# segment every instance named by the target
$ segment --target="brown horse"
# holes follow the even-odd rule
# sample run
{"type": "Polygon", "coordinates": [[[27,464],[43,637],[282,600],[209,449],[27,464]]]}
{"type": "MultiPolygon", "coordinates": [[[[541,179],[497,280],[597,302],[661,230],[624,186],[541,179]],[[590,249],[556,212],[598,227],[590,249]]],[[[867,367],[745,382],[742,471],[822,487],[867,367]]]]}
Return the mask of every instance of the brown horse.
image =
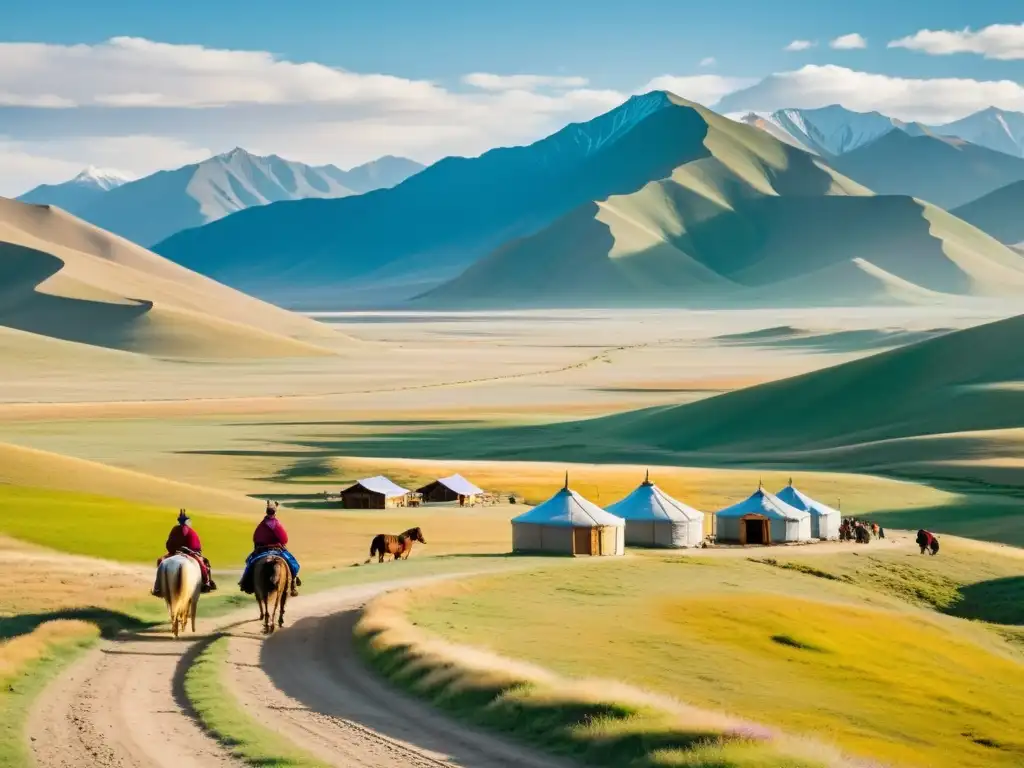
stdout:
{"type": "Polygon", "coordinates": [[[379,555],[378,562],[383,562],[386,554],[392,554],[394,562],[400,559],[408,559],[413,547],[414,542],[426,543],[419,527],[414,527],[398,535],[386,534],[379,534],[373,538],[370,549],[369,558],[364,562],[369,564],[375,555],[379,555]]]}
{"type": "Polygon", "coordinates": [[[286,601],[291,587],[291,572],[285,560],[277,555],[271,555],[257,561],[253,567],[253,577],[254,593],[260,609],[260,620],[264,621],[263,634],[271,634],[275,631],[274,617],[277,613],[277,626],[283,627],[286,601]],[[271,601],[274,602],[271,610],[271,601]]]}

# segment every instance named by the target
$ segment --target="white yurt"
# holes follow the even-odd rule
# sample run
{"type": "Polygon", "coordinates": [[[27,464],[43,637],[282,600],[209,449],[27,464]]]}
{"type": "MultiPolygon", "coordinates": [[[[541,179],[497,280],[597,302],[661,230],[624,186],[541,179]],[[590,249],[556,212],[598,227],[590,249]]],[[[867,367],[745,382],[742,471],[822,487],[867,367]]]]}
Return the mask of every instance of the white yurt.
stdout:
{"type": "Polygon", "coordinates": [[[624,543],[625,521],[587,500],[569,488],[567,476],[565,486],[547,501],[512,519],[514,552],[552,552],[576,555],[596,555],[603,556],[624,555],[624,543]]]}
{"type": "Polygon", "coordinates": [[[737,542],[741,544],[775,544],[811,540],[811,514],[805,510],[797,509],[759,487],[755,493],[743,501],[716,513],[716,540],[720,542],[737,542]]]}
{"type": "Polygon", "coordinates": [[[622,500],[608,507],[609,512],[625,520],[625,544],[638,546],[680,548],[701,546],[704,535],[704,513],[689,506],[671,497],[650,481],[648,474],[643,483],[622,500]]]}
{"type": "Polygon", "coordinates": [[[841,512],[810,497],[800,491],[793,486],[791,478],[789,484],[775,495],[784,502],[795,508],[809,512],[811,516],[811,534],[813,538],[824,540],[831,540],[838,539],[841,520],[841,512]]]}

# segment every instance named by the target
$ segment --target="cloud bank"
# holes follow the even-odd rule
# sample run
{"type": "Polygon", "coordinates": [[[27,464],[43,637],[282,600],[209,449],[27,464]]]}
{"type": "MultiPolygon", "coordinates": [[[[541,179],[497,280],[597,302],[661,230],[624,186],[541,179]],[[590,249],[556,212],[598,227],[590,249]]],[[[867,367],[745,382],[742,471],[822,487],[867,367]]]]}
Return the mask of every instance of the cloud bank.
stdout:
{"type": "Polygon", "coordinates": [[[1003,60],[1024,60],[1024,25],[995,24],[973,32],[969,27],[959,31],[939,30],[922,30],[913,35],[892,41],[888,44],[888,48],[902,48],[934,55],[946,55],[962,53],[970,53],[980,55],[988,59],[1003,60]]]}

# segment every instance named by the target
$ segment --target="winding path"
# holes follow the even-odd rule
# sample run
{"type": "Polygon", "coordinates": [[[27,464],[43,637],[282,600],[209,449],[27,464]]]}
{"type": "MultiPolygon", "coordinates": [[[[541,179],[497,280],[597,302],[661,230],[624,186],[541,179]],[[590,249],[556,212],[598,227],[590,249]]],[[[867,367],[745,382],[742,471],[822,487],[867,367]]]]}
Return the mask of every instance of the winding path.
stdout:
{"type": "MultiPolygon", "coordinates": [[[[330,765],[380,767],[553,768],[563,763],[455,722],[429,707],[389,687],[364,667],[353,646],[352,629],[359,608],[371,598],[389,590],[456,576],[444,575],[342,588],[300,598],[289,605],[286,628],[265,642],[254,620],[255,606],[220,619],[201,622],[206,632],[226,632],[231,636],[228,668],[221,673],[228,690],[257,721],[274,723],[275,730],[330,765]]],[[[198,635],[191,642],[173,641],[167,633],[142,633],[102,643],[56,678],[37,700],[27,727],[32,753],[39,768],[151,768],[217,768],[242,765],[202,729],[183,691],[184,676],[210,635],[198,635]]]]}

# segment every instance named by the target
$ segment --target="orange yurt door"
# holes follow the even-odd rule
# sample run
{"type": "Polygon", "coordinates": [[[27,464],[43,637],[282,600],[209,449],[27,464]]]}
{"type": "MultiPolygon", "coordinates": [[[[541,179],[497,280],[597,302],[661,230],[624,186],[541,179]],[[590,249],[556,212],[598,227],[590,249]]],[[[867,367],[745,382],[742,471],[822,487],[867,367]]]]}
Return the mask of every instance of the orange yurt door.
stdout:
{"type": "Polygon", "coordinates": [[[593,535],[595,529],[585,528],[573,528],[573,554],[578,555],[592,555],[595,549],[593,535]]]}

